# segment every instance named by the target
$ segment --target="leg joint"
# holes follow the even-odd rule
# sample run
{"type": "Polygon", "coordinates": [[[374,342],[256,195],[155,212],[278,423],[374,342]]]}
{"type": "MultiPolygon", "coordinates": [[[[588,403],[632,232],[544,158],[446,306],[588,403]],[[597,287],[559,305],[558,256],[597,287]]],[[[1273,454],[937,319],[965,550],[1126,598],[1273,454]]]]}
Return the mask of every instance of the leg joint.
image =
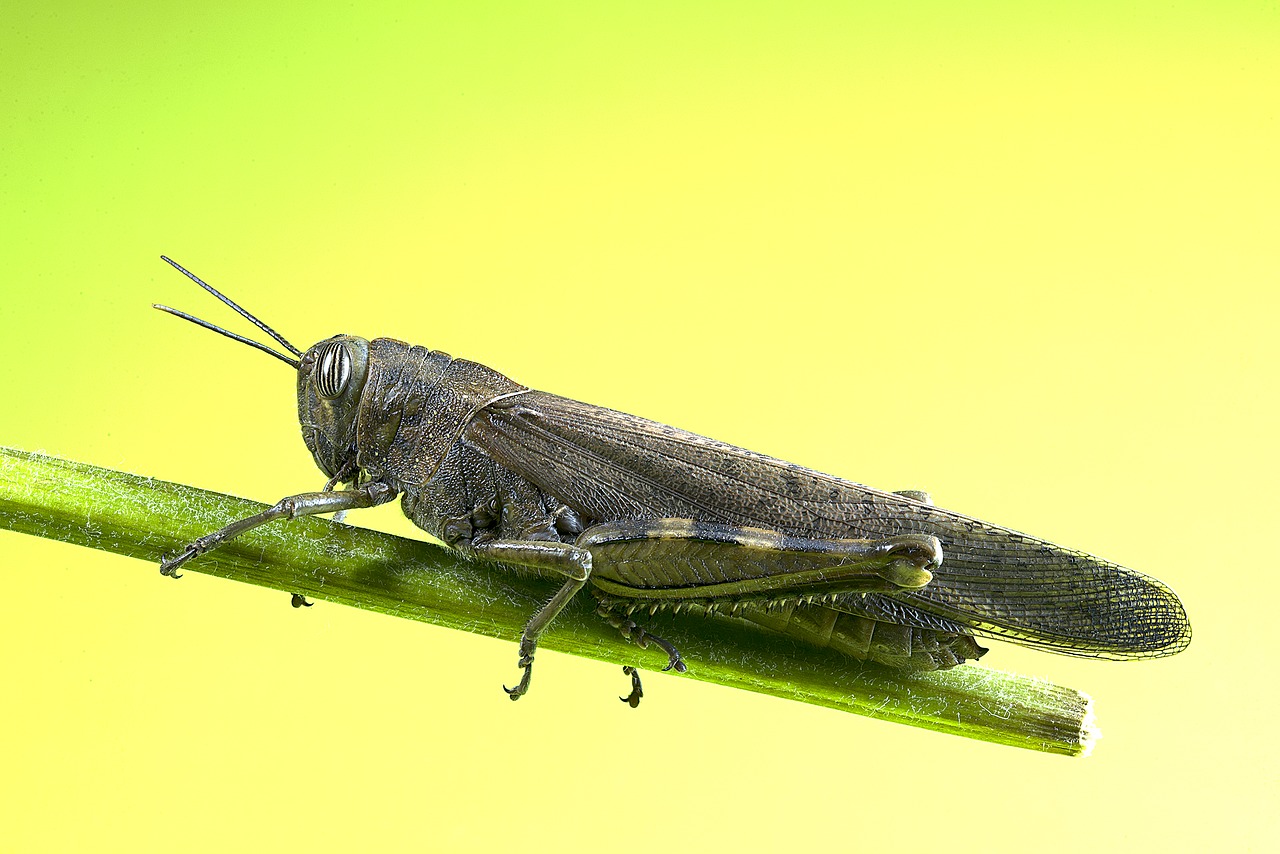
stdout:
{"type": "Polygon", "coordinates": [[[570,575],[573,580],[583,582],[587,581],[592,573],[593,565],[593,559],[590,551],[574,547],[570,555],[570,561],[577,570],[577,572],[570,575]]]}

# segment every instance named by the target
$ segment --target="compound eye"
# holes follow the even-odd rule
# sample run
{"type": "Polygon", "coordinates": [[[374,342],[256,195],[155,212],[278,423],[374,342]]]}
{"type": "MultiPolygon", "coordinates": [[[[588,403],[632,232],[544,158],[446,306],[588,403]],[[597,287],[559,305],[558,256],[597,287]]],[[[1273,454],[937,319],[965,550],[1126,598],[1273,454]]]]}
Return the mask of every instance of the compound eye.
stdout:
{"type": "Polygon", "coordinates": [[[323,345],[319,352],[314,373],[317,391],[321,398],[332,400],[340,396],[345,389],[351,373],[351,358],[344,344],[335,342],[323,345]]]}

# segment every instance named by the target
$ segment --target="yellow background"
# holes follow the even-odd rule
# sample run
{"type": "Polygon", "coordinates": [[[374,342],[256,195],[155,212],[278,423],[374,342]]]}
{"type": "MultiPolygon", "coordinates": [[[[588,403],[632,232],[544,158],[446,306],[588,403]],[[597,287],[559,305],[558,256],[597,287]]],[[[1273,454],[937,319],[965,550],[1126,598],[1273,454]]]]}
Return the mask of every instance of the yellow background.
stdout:
{"type": "MultiPolygon", "coordinates": [[[[516,646],[329,605],[293,612],[282,594],[190,574],[176,585],[144,563],[0,532],[1,850],[71,850],[681,850],[1259,850],[1277,833],[1275,475],[1280,133],[1280,16],[1275,3],[493,4],[93,4],[8,3],[0,29],[1,443],[271,501],[321,484],[297,433],[292,374],[272,359],[150,310],[161,301],[244,331],[247,327],[157,259],[167,252],[304,346],[338,331],[403,338],[485,362],[529,385],[641,414],[887,489],[928,488],[941,504],[1120,561],[1163,578],[1183,595],[1196,632],[1190,650],[1171,660],[1127,665],[1081,661],[996,645],[985,664],[1044,676],[1094,694],[1104,738],[1091,759],[1070,760],[977,743],[673,678],[651,676],[639,711],[621,705],[618,667],[544,652],[532,695],[513,705],[498,688],[515,677],[516,646]]],[[[353,520],[409,531],[394,505],[353,520]]]]}

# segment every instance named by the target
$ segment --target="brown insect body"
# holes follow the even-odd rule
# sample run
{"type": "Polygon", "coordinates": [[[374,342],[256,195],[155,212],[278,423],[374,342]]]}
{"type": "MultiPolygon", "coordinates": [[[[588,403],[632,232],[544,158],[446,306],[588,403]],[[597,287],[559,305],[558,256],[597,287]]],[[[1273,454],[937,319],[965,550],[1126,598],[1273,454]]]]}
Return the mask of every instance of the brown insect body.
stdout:
{"type": "MultiPolygon", "coordinates": [[[[924,669],[946,668],[984,654],[970,633],[977,631],[1077,654],[1122,658],[1166,654],[1184,641],[1185,624],[1168,611],[1173,594],[1152,579],[1089,555],[1074,552],[895,493],[882,492],[645,419],[532,390],[483,365],[398,341],[338,336],[307,351],[299,373],[299,412],[304,438],[321,468],[331,477],[344,467],[401,492],[403,510],[419,527],[466,553],[487,542],[543,540],[571,543],[595,524],[679,519],[774,530],[793,537],[882,539],[909,533],[939,536],[946,557],[930,583],[919,591],[773,594],[745,589],[737,595],[709,601],[698,596],[697,585],[709,581],[687,570],[662,580],[651,567],[652,584],[687,582],[687,597],[657,606],[731,613],[778,631],[891,666],[924,669]],[[311,367],[332,341],[367,354],[367,371],[353,421],[316,393],[311,367]]],[[[612,608],[650,607],[649,601],[596,592],[612,608]]],[[[619,578],[597,567],[592,582],[619,578]]]]}
{"type": "MultiPolygon", "coordinates": [[[[323,492],[299,494],[198,540],[161,565],[166,576],[191,559],[267,521],[374,506],[398,496],[412,522],[466,555],[566,578],[554,596],[529,620],[520,642],[521,683],[507,692],[515,699],[527,692],[538,637],[582,587],[592,587],[602,616],[640,646],[656,643],[669,654],[668,668],[686,669],[675,647],[632,622],[632,611],[667,609],[729,614],[818,645],[890,666],[926,670],[951,667],[984,654],[973,635],[995,636],[1066,654],[1119,659],[1156,657],[1179,652],[1190,640],[1189,622],[1177,596],[1160,582],[1133,570],[935,506],[925,492],[884,492],[649,420],[527,388],[486,366],[392,339],[334,335],[302,353],[260,321],[187,271],[173,265],[270,335],[297,359],[181,312],[158,307],[269,353],[297,369],[299,418],[305,443],[330,481],[323,492]]],[[[638,675],[628,667],[633,683],[632,706],[641,695],[638,675]]]]}

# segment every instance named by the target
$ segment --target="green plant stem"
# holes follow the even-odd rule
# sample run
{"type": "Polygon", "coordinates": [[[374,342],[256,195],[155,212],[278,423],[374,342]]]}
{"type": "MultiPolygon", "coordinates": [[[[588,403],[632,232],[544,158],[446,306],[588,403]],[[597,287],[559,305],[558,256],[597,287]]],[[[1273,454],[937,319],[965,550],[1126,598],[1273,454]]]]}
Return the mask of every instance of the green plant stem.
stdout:
{"type": "MultiPolygon", "coordinates": [[[[673,617],[661,614],[650,619],[653,629],[679,647],[689,664],[688,677],[977,739],[1065,755],[1086,754],[1094,738],[1090,698],[1072,689],[972,665],[934,674],[906,674],[858,662],[723,618],[673,617]]],[[[461,560],[456,554],[435,545],[313,518],[267,525],[185,565],[183,571],[201,572],[388,614],[516,641],[528,617],[550,596],[558,582],[507,572],[491,565],[461,560]]],[[[199,536],[263,509],[263,504],[190,487],[27,452],[0,448],[0,527],[131,556],[157,565],[163,555],[174,553],[199,536]]],[[[665,653],[634,647],[593,613],[593,599],[583,594],[565,610],[542,639],[539,647],[656,671],[666,662],[665,653]]],[[[527,703],[553,691],[554,680],[544,667],[527,703]]],[[[156,584],[174,583],[156,574],[156,584]]]]}

